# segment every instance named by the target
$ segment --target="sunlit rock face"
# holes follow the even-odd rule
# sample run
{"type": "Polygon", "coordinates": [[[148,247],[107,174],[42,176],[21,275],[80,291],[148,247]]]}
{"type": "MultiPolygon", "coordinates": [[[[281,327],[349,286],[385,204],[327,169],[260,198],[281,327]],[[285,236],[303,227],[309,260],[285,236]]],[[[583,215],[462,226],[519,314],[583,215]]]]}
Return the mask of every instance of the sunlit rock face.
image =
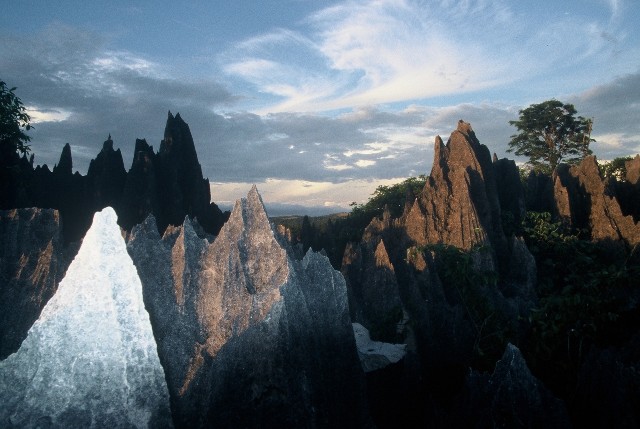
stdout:
{"type": "MultiPolygon", "coordinates": [[[[625,241],[630,247],[640,243],[640,225],[634,220],[633,211],[626,217],[615,195],[615,187],[604,182],[600,174],[597,162],[594,156],[584,158],[579,165],[572,166],[560,164],[554,174],[554,191],[555,211],[562,220],[577,230],[587,230],[591,239],[595,241],[625,241]]],[[[633,163],[629,163],[630,170],[633,177],[633,163]]]]}
{"type": "Polygon", "coordinates": [[[50,299],[17,352],[0,363],[0,427],[172,427],[167,389],[148,315],[143,304],[141,284],[135,268],[127,253],[114,210],[107,208],[94,216],[93,222],[76,257],[69,267],[54,296],[50,299]]]}
{"type": "Polygon", "coordinates": [[[301,261],[292,257],[293,253],[274,231],[267,216],[260,196],[255,186],[244,199],[237,201],[229,219],[212,242],[197,237],[188,218],[182,226],[167,230],[161,239],[152,217],[134,229],[127,247],[140,273],[146,302],[158,343],[160,358],[166,370],[175,425],[182,427],[362,427],[369,424],[362,371],[360,366],[349,316],[345,282],[341,274],[332,268],[327,257],[309,251],[301,261]]]}

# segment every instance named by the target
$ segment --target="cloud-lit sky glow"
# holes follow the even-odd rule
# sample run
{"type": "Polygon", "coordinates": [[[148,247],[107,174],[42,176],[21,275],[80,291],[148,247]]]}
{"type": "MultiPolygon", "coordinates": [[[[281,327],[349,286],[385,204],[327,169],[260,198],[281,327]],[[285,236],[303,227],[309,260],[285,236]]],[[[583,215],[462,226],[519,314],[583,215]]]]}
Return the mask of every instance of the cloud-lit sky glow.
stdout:
{"type": "Polygon", "coordinates": [[[500,157],[508,156],[506,146],[515,129],[508,124],[525,106],[552,98],[575,104],[580,115],[594,118],[594,151],[600,160],[640,153],[640,5],[634,0],[589,0],[577,1],[425,0],[330,1],[288,0],[217,2],[120,1],[98,2],[53,2],[8,0],[0,17],[0,78],[13,87],[30,110],[35,128],[31,133],[36,164],[55,164],[65,142],[71,143],[74,168],[84,173],[109,133],[130,167],[136,138],[144,138],[158,149],[168,110],[179,113],[190,126],[205,176],[211,180],[213,200],[227,207],[255,183],[274,212],[283,205],[296,205],[288,210],[345,210],[351,201],[362,202],[378,186],[430,171],[436,134],[446,139],[460,118],[471,122],[480,141],[500,157]]]}

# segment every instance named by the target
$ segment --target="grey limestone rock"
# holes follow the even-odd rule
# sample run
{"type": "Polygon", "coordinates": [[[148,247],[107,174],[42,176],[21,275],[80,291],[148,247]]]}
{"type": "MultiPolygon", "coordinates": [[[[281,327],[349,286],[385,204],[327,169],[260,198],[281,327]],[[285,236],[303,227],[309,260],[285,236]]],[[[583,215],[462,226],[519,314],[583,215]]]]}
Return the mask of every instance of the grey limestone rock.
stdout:
{"type": "Polygon", "coordinates": [[[564,428],[571,427],[566,408],[563,402],[555,397],[541,382],[532,375],[519,349],[512,344],[508,344],[502,357],[496,364],[494,372],[490,375],[471,371],[467,378],[460,412],[463,427],[486,428],[504,427],[515,428],[564,428]]]}
{"type": "Polygon", "coordinates": [[[0,427],[138,427],[172,427],[168,393],[163,370],[159,360],[148,314],[144,308],[141,284],[136,270],[126,251],[126,247],[117,224],[115,210],[107,208],[97,213],[77,255],[71,264],[55,295],[49,300],[18,351],[0,363],[0,427]]]}
{"type": "Polygon", "coordinates": [[[128,249],[141,275],[145,299],[159,346],[160,358],[167,372],[174,422],[181,427],[361,427],[369,424],[363,385],[363,373],[359,363],[349,316],[344,278],[334,270],[325,256],[308,251],[302,260],[294,258],[269,221],[255,186],[246,197],[237,202],[228,220],[211,244],[197,237],[187,221],[180,227],[170,230],[160,239],[150,218],[132,231],[128,249]]]}

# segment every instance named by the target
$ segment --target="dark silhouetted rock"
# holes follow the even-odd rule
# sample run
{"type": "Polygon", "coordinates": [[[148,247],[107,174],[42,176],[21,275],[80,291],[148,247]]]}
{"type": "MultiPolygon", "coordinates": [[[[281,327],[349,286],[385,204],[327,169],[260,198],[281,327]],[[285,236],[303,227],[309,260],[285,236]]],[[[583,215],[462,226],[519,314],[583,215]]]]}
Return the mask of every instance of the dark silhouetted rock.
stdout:
{"type": "Polygon", "coordinates": [[[574,411],[576,426],[585,427],[616,428],[627,428],[640,427],[640,335],[636,334],[632,339],[622,346],[603,350],[593,347],[587,355],[579,371],[576,393],[577,398],[575,402],[578,408],[574,411]]]}
{"type": "Polygon", "coordinates": [[[69,267],[55,294],[46,305],[18,351],[0,363],[0,426],[5,427],[51,427],[58,428],[81,427],[93,428],[116,427],[172,427],[167,388],[148,314],[144,307],[140,280],[129,256],[113,209],[107,208],[96,214],[77,255],[69,267]]]}
{"type": "Polygon", "coordinates": [[[113,142],[110,135],[104,143],[102,149],[95,159],[91,160],[87,174],[89,202],[93,211],[99,211],[106,207],[113,207],[118,211],[127,175],[120,149],[116,150],[113,149],[113,142]]]}
{"type": "Polygon", "coordinates": [[[146,219],[149,214],[156,213],[160,211],[158,199],[158,190],[156,168],[156,157],[152,146],[148,145],[145,139],[137,139],[135,145],[134,156],[131,167],[127,175],[120,206],[119,219],[120,224],[124,229],[129,230],[134,226],[146,219]]]}
{"type": "Polygon", "coordinates": [[[160,190],[158,197],[160,212],[156,213],[156,217],[160,231],[164,231],[167,225],[179,225],[186,215],[197,219],[206,231],[216,233],[223,224],[222,213],[215,204],[211,204],[209,181],[202,176],[202,170],[198,160],[192,136],[189,128],[178,113],[175,117],[169,112],[164,134],[156,160],[157,184],[160,190]]]}
{"type": "Polygon", "coordinates": [[[549,175],[539,172],[531,171],[527,177],[526,186],[526,207],[528,211],[554,213],[555,209],[553,180],[549,175]]]}
{"type": "Polygon", "coordinates": [[[52,207],[60,211],[63,228],[63,235],[65,243],[76,242],[80,241],[90,226],[92,217],[94,212],[91,208],[88,199],[86,190],[87,186],[86,177],[72,171],[73,166],[72,161],[70,145],[67,143],[64,147],[58,164],[54,166],[51,178],[52,182],[52,195],[54,195],[52,207]]]}
{"type": "Polygon", "coordinates": [[[493,163],[494,175],[500,204],[503,227],[508,230],[504,232],[508,235],[517,231],[525,217],[526,211],[526,204],[524,192],[520,179],[519,169],[514,161],[505,158],[501,159],[496,158],[493,163]]]}
{"type": "Polygon", "coordinates": [[[152,213],[157,220],[158,228],[161,233],[170,225],[180,225],[186,215],[196,219],[206,234],[216,235],[227,217],[211,200],[209,182],[202,177],[202,170],[198,161],[194,143],[188,126],[178,115],[174,118],[170,113],[165,130],[165,136],[158,154],[143,140],[136,140],[133,162],[129,173],[125,171],[120,149],[114,150],[111,136],[104,142],[102,150],[90,164],[87,175],[74,174],[71,147],[68,143],[64,146],[59,161],[51,172],[46,165],[33,168],[33,159],[19,158],[14,152],[0,162],[0,209],[27,207],[53,208],[59,210],[63,223],[63,236],[65,243],[79,242],[88,229],[93,214],[107,206],[113,207],[118,214],[120,225],[128,231],[152,213]]]}
{"type": "Polygon", "coordinates": [[[165,368],[171,398],[174,421],[178,427],[201,427],[213,425],[220,427],[362,427],[368,424],[363,374],[359,362],[349,315],[344,278],[333,269],[326,257],[309,251],[301,261],[290,257],[284,240],[276,236],[266,214],[260,197],[254,187],[245,199],[237,202],[229,219],[212,243],[197,237],[188,218],[181,227],[168,228],[161,240],[151,218],[133,229],[128,247],[142,279],[145,299],[157,340],[160,358],[165,368]]]}
{"type": "Polygon", "coordinates": [[[502,357],[497,363],[494,372],[490,375],[472,371],[467,378],[462,403],[462,409],[458,414],[465,417],[461,423],[461,427],[477,428],[566,428],[571,427],[566,408],[563,402],[555,397],[531,374],[523,357],[518,348],[509,343],[502,357]]]}
{"type": "Polygon", "coordinates": [[[38,318],[42,309],[54,293],[70,262],[63,249],[62,230],[59,213],[51,209],[15,209],[0,212],[0,359],[4,359],[19,348],[33,322],[38,318]]]}

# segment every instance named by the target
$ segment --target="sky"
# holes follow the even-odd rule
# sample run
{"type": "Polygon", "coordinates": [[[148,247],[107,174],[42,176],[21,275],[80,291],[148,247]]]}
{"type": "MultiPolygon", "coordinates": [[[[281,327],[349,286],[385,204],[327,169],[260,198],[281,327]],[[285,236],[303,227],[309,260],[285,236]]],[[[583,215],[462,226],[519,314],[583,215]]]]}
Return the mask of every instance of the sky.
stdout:
{"type": "Polygon", "coordinates": [[[506,152],[510,138],[517,130],[510,124],[526,106],[554,98],[574,105],[580,115],[594,120],[592,149],[600,161],[640,153],[640,4],[635,0],[528,1],[512,0],[422,0],[332,1],[313,0],[221,1],[58,1],[4,0],[0,20],[0,78],[22,99],[32,118],[31,142],[36,164],[55,165],[66,142],[71,144],[74,168],[85,175],[90,160],[97,155],[109,133],[123,154],[126,169],[130,169],[136,138],[144,138],[158,150],[169,110],[189,123],[204,175],[211,183],[213,201],[227,209],[256,183],[270,214],[316,214],[349,210],[350,202],[364,203],[375,188],[431,171],[435,135],[441,135],[445,142],[460,118],[471,123],[479,140],[498,156],[524,161],[506,152]]]}

